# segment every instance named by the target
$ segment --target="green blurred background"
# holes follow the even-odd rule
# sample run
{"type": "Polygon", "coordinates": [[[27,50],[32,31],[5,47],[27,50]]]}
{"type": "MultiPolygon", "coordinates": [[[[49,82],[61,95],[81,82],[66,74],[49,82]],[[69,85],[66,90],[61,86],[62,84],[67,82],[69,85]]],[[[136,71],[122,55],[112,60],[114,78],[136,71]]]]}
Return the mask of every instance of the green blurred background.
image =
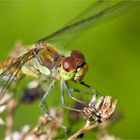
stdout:
{"type": "MultiPolygon", "coordinates": [[[[140,123],[140,100],[140,32],[140,2],[135,5],[135,7],[118,17],[114,19],[104,23],[92,28],[85,32],[71,44],[71,48],[80,49],[85,55],[89,64],[89,70],[84,80],[96,88],[99,91],[105,95],[110,95],[118,100],[118,109],[123,112],[123,119],[114,125],[109,129],[110,133],[111,133],[121,138],[130,139],[140,139],[139,127],[140,123]]],[[[0,3],[0,58],[3,59],[7,56],[8,52],[13,48],[16,41],[20,39],[25,44],[29,45],[40,39],[48,34],[53,32],[58,29],[62,27],[81,12],[87,7],[93,3],[93,1],[85,1],[81,0],[73,1],[67,0],[59,1],[61,0],[55,1],[48,0],[44,1],[30,1],[18,0],[20,1],[1,0],[0,3]]],[[[15,115],[15,129],[19,128],[25,124],[29,124],[34,125],[36,122],[41,112],[38,106],[39,101],[31,105],[21,105],[15,115]]],[[[53,105],[57,104],[59,107],[60,103],[59,92],[57,93],[52,93],[49,98],[50,98],[53,105]],[[51,96],[53,98],[52,102],[51,96]]],[[[90,135],[86,134],[85,138],[90,138],[94,136],[91,132],[90,135]]],[[[0,136],[2,136],[4,128],[2,126],[0,129],[0,136]]],[[[75,124],[74,129],[78,129],[79,126],[75,124]]],[[[53,90],[57,90],[57,88],[53,90]]]]}

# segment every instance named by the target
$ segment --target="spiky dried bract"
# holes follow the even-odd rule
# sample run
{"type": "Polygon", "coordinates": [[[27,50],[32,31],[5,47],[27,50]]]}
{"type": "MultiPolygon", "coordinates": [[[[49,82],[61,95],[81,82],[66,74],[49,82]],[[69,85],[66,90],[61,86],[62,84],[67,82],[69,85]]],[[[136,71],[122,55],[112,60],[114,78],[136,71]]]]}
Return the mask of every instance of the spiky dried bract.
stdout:
{"type": "Polygon", "coordinates": [[[113,113],[116,107],[117,101],[118,100],[112,100],[112,97],[111,96],[107,96],[103,97],[104,96],[99,97],[98,99],[94,96],[88,107],[84,107],[83,109],[83,113],[86,118],[88,118],[89,121],[93,121],[94,119],[94,121],[103,122],[103,121],[108,119],[113,113]]]}

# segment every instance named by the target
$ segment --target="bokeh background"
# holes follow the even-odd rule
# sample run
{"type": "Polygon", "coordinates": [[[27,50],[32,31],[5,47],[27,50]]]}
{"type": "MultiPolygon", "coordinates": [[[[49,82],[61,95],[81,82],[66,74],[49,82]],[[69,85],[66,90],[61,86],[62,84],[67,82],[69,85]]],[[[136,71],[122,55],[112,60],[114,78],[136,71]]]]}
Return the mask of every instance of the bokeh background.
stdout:
{"type": "MultiPolygon", "coordinates": [[[[120,121],[113,125],[109,128],[110,133],[124,139],[139,139],[140,137],[139,129],[140,121],[140,59],[140,2],[137,2],[134,8],[131,9],[120,16],[114,19],[89,29],[89,30],[80,35],[81,36],[71,43],[71,48],[80,50],[84,53],[87,60],[89,64],[89,70],[85,78],[85,81],[94,87],[99,91],[105,95],[110,95],[118,100],[118,108],[123,113],[123,117],[120,121]]],[[[58,29],[62,27],[81,12],[87,7],[93,3],[93,1],[86,1],[80,0],[74,1],[66,0],[60,1],[38,0],[34,1],[18,0],[20,1],[1,0],[0,3],[0,59],[5,59],[9,51],[14,47],[16,40],[22,40],[23,43],[29,45],[40,39],[48,34],[53,32],[58,29]]],[[[26,124],[35,125],[39,116],[41,112],[38,106],[39,101],[34,102],[36,103],[30,104],[24,104],[19,107],[15,115],[15,120],[14,130],[19,129],[22,125],[26,124]]],[[[49,104],[61,106],[58,88],[56,85],[55,92],[50,95],[51,103],[49,104]]],[[[85,138],[95,138],[93,131],[85,135],[85,138]]],[[[4,127],[0,127],[0,139],[4,133],[4,127]]],[[[82,123],[73,125],[75,130],[80,127],[82,123]]]]}

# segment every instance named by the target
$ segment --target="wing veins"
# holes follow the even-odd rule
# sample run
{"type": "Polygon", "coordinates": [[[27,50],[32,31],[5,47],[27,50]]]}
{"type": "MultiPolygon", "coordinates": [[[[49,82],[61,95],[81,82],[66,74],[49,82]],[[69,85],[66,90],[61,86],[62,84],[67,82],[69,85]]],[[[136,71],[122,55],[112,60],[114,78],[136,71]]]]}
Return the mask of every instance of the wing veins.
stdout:
{"type": "Polygon", "coordinates": [[[17,60],[8,66],[4,72],[0,74],[0,78],[2,78],[4,76],[9,75],[8,79],[4,80],[0,86],[2,87],[0,95],[0,100],[2,99],[6,92],[8,88],[12,83],[13,81],[12,79],[13,75],[16,77],[25,63],[29,60],[33,58],[35,54],[32,53],[32,58],[30,54],[29,56],[27,51],[27,53],[18,58],[17,59],[17,60]],[[15,72],[16,69],[16,74],[15,72]]]}
{"type": "MultiPolygon", "coordinates": [[[[78,29],[78,31],[82,30],[77,28],[80,28],[82,25],[83,27],[83,28],[87,25],[85,24],[90,24],[91,24],[91,25],[88,25],[87,26],[86,28],[90,28],[88,27],[92,25],[92,24],[92,23],[89,22],[96,22],[96,19],[100,20],[101,19],[105,17],[106,16],[110,16],[112,12],[113,15],[114,13],[114,12],[118,11],[120,8],[120,10],[122,9],[128,4],[127,1],[122,1],[114,5],[102,10],[98,13],[94,14],[94,13],[91,15],[86,17],[71,24],[66,26],[55,32],[37,41],[36,40],[36,45],[39,45],[43,43],[43,42],[47,42],[48,40],[48,42],[58,37],[59,35],[60,37],[63,33],[70,32],[72,31],[70,30],[74,30],[71,32],[75,32],[74,29],[78,29]]],[[[116,13],[115,15],[117,15],[116,13]]]]}

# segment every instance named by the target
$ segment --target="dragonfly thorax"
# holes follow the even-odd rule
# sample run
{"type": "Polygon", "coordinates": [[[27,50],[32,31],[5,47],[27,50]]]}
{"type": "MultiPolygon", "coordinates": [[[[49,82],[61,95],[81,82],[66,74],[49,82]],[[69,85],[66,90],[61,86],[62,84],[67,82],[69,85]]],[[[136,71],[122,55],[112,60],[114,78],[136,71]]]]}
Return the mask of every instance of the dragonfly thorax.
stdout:
{"type": "Polygon", "coordinates": [[[52,46],[48,44],[45,45],[37,48],[35,50],[34,47],[31,51],[35,54],[37,49],[37,54],[31,59],[26,62],[22,68],[22,73],[26,75],[28,75],[39,78],[53,78],[58,80],[62,79],[65,81],[67,81],[72,80],[76,82],[80,82],[83,78],[88,68],[88,66],[85,60],[85,58],[83,54],[79,51],[77,50],[73,50],[69,56],[65,56],[59,53],[59,51],[57,50],[52,46]]]}
{"type": "Polygon", "coordinates": [[[83,78],[88,68],[88,64],[86,63],[85,58],[83,54],[77,50],[73,50],[71,53],[71,55],[67,57],[64,57],[61,62],[61,67],[59,69],[59,73],[61,78],[65,80],[65,81],[72,80],[76,82],[80,82],[83,78]]]}

